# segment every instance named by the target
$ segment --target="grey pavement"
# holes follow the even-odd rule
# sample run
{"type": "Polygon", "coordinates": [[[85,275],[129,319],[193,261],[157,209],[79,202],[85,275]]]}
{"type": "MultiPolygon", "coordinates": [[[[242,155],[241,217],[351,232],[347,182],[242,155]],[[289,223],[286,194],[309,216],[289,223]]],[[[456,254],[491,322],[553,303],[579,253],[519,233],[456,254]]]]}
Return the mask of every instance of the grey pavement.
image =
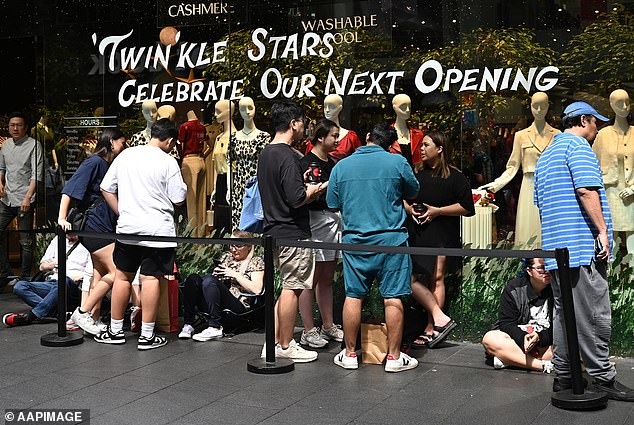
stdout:
{"type": "MultiPolygon", "coordinates": [[[[174,334],[169,335],[169,344],[161,349],[142,352],[136,349],[136,335],[128,333],[128,343],[120,346],[100,345],[86,337],[83,344],[65,349],[40,346],[40,337],[47,332],[56,332],[56,323],[12,328],[0,327],[0,409],[37,408],[90,409],[90,424],[216,424],[463,424],[528,424],[541,425],[574,424],[611,425],[634,424],[634,403],[610,401],[607,409],[593,412],[574,412],[559,410],[550,404],[552,377],[538,373],[515,370],[495,370],[485,365],[482,348],[476,344],[452,341],[437,349],[411,351],[421,364],[415,370],[394,374],[385,373],[380,365],[364,365],[355,371],[341,369],[332,363],[333,356],[340,350],[334,343],[321,352],[317,362],[296,365],[295,371],[281,375],[257,375],[247,371],[247,361],[259,357],[264,339],[264,333],[249,333],[206,343],[178,340],[174,334]]],[[[634,361],[630,359],[614,359],[620,381],[634,387],[634,361]]],[[[29,310],[11,293],[0,293],[0,314],[29,310]]]]}

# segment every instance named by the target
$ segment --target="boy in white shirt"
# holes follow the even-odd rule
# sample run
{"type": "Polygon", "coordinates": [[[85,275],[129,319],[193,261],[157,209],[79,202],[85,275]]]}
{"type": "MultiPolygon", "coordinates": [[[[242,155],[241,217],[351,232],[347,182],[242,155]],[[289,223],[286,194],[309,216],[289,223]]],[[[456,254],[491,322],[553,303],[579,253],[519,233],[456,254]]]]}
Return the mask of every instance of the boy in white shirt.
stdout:
{"type": "MultiPolygon", "coordinates": [[[[106,202],[119,216],[116,230],[117,234],[126,234],[160,236],[175,236],[174,214],[174,204],[179,205],[185,201],[187,188],[176,160],[168,154],[177,139],[177,128],[167,119],[161,119],[151,126],[151,139],[147,145],[137,146],[124,150],[112,163],[100,186],[106,202]]],[[[97,342],[111,344],[125,344],[123,328],[124,313],[130,296],[131,283],[139,266],[143,288],[141,293],[142,315],[141,335],[138,340],[138,350],[147,350],[164,346],[167,342],[166,338],[155,334],[154,329],[159,302],[160,284],[167,284],[163,275],[172,274],[176,242],[135,241],[121,238],[116,241],[113,255],[116,271],[112,293],[111,322],[107,329],[94,338],[97,342]]]]}

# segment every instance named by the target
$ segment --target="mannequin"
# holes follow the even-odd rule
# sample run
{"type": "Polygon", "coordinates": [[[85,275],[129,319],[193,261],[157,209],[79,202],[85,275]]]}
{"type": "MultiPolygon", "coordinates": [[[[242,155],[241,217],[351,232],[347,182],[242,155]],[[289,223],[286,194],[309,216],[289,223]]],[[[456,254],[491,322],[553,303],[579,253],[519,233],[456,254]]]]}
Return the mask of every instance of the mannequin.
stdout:
{"type": "Polygon", "coordinates": [[[157,119],[157,104],[153,101],[143,101],[141,110],[146,122],[146,126],[144,130],[141,131],[134,134],[133,135],[130,142],[130,146],[134,146],[143,145],[147,144],[151,137],[150,130],[152,125],[157,119]]]}
{"type": "Polygon", "coordinates": [[[409,96],[405,94],[397,94],[392,101],[392,106],[397,118],[392,126],[397,130],[398,140],[390,148],[390,153],[397,153],[403,155],[412,167],[417,168],[422,165],[421,149],[424,136],[421,130],[410,128],[407,122],[411,115],[411,100],[409,96]]]}
{"type": "Polygon", "coordinates": [[[230,136],[230,141],[227,155],[231,168],[231,222],[232,230],[238,230],[243,204],[243,200],[246,182],[251,177],[256,175],[258,162],[260,154],[263,149],[270,141],[270,134],[259,129],[255,126],[254,119],[256,109],[252,98],[248,97],[242,97],[239,102],[239,112],[244,121],[244,127],[240,130],[230,136]]]}
{"type": "MultiPolygon", "coordinates": [[[[48,118],[43,115],[38,122],[31,130],[31,137],[38,141],[44,149],[45,157],[45,208],[44,206],[47,221],[56,221],[56,215],[59,208],[59,200],[64,183],[63,178],[63,172],[60,168],[57,156],[56,138],[53,129],[48,126],[48,118]]],[[[42,212],[38,210],[38,214],[42,212]]]]}
{"type": "Polygon", "coordinates": [[[206,133],[205,127],[201,124],[193,110],[187,112],[188,120],[180,126],[179,131],[178,138],[181,143],[180,155],[182,159],[182,167],[181,167],[183,178],[188,188],[186,200],[188,220],[194,230],[194,235],[198,237],[204,236],[204,228],[206,205],[206,194],[205,163],[203,157],[203,153],[205,149],[206,133]]]}
{"type": "Polygon", "coordinates": [[[228,184],[230,180],[228,174],[230,170],[227,158],[227,152],[231,135],[235,133],[235,125],[233,122],[232,117],[235,111],[235,105],[230,100],[220,100],[215,105],[215,117],[218,123],[222,125],[223,131],[216,137],[212,154],[214,166],[214,190],[211,196],[211,201],[212,205],[220,204],[229,203],[230,191],[228,184]]]}
{"type": "MultiPolygon", "coordinates": [[[[352,154],[361,144],[361,142],[358,136],[354,131],[343,128],[340,124],[340,114],[343,108],[343,99],[338,94],[330,94],[324,100],[324,117],[336,123],[339,127],[339,136],[337,148],[328,154],[338,161],[352,154]]],[[[305,154],[308,154],[313,148],[310,139],[307,143],[305,154]]]]}
{"type": "Polygon", "coordinates": [[[545,119],[549,106],[548,94],[541,92],[537,92],[531,98],[531,112],[535,121],[527,128],[517,132],[514,138],[512,154],[508,159],[505,172],[492,182],[479,187],[478,190],[485,189],[495,193],[500,190],[513,179],[521,166],[523,177],[518,201],[515,230],[515,247],[522,247],[526,249],[536,249],[541,247],[541,226],[538,207],[534,205],[534,172],[536,164],[543,151],[549,146],[553,139],[560,131],[550,126],[545,119]]]}
{"type": "MultiPolygon", "coordinates": [[[[630,101],[627,91],[618,89],[611,93],[609,99],[611,107],[615,113],[614,125],[605,127],[599,131],[594,143],[593,148],[601,166],[606,193],[612,217],[614,232],[624,232],[627,252],[634,255],[634,142],[633,131],[627,120],[630,110],[630,101]]],[[[634,264],[634,259],[630,259],[631,264],[634,264]]]]}

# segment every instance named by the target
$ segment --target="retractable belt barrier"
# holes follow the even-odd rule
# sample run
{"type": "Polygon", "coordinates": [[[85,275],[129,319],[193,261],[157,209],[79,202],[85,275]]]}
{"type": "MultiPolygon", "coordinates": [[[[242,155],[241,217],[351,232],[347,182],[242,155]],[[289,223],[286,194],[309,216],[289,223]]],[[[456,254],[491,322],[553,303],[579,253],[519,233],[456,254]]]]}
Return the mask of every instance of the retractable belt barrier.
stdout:
{"type": "MultiPolygon", "coordinates": [[[[579,351],[569,265],[569,253],[567,248],[552,250],[501,250],[446,248],[430,248],[416,247],[367,245],[276,239],[269,235],[259,238],[200,238],[113,234],[81,231],[67,232],[83,237],[124,241],[154,241],[209,245],[217,244],[232,245],[259,245],[264,247],[265,331],[265,358],[259,357],[247,363],[247,368],[250,372],[265,374],[275,374],[288,372],[294,369],[294,363],[287,359],[275,359],[274,299],[274,254],[275,246],[283,246],[394,254],[459,256],[505,258],[556,258],[560,280],[564,317],[572,374],[572,389],[556,393],[552,398],[553,406],[569,409],[586,409],[600,406],[604,399],[598,400],[591,391],[584,392],[579,351]]],[[[49,346],[65,346],[78,344],[83,341],[83,335],[78,332],[67,332],[65,324],[66,300],[66,284],[58,285],[58,334],[47,334],[42,337],[41,344],[49,346]],[[69,335],[75,333],[80,335],[69,335]]],[[[65,232],[58,226],[57,230],[59,255],[58,262],[58,282],[66,282],[65,232]]],[[[33,233],[50,233],[50,231],[37,230],[33,233]]]]}

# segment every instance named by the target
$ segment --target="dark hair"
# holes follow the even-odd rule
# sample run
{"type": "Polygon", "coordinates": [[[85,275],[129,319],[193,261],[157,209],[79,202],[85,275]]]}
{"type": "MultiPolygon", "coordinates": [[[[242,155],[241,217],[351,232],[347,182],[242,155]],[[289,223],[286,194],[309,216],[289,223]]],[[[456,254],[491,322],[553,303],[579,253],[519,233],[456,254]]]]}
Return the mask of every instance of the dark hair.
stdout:
{"type": "Polygon", "coordinates": [[[440,131],[434,129],[427,134],[425,136],[430,138],[437,147],[442,149],[439,153],[438,161],[437,166],[433,168],[432,175],[435,177],[440,177],[446,180],[450,175],[450,170],[449,163],[447,159],[448,155],[448,149],[449,139],[446,134],[440,131]]]}
{"type": "Polygon", "coordinates": [[[330,132],[333,128],[339,128],[339,126],[333,121],[326,118],[321,118],[317,123],[316,127],[314,128],[314,132],[311,141],[314,147],[319,142],[319,138],[323,138],[327,137],[330,132]]]}
{"type": "Polygon", "coordinates": [[[371,143],[378,145],[387,151],[390,147],[398,138],[396,130],[391,126],[387,124],[381,123],[374,126],[369,134],[369,139],[371,143]]]}
{"type": "Polygon", "coordinates": [[[24,122],[26,127],[27,126],[29,125],[28,121],[26,117],[23,113],[19,111],[14,111],[16,112],[12,112],[8,117],[9,122],[12,118],[21,118],[24,122]]]}
{"type": "Polygon", "coordinates": [[[274,132],[286,132],[290,127],[290,122],[295,119],[301,119],[304,115],[304,111],[298,104],[287,99],[286,101],[278,102],[272,105],[270,113],[270,118],[274,132]]]}
{"type": "Polygon", "coordinates": [[[582,125],[582,117],[586,116],[586,120],[590,120],[590,119],[593,115],[589,114],[585,114],[583,115],[579,115],[571,117],[562,117],[562,125],[563,129],[567,129],[575,127],[581,127],[582,125]]]}
{"type": "Polygon", "coordinates": [[[178,136],[178,131],[176,128],[175,124],[171,122],[168,118],[162,118],[153,123],[151,127],[151,137],[159,139],[160,141],[164,141],[170,138],[176,139],[178,136]]]}
{"type": "Polygon", "coordinates": [[[526,268],[530,268],[534,265],[535,261],[536,258],[525,258],[524,261],[524,267],[526,268]]]}
{"type": "Polygon", "coordinates": [[[112,148],[111,141],[119,139],[125,136],[117,126],[116,128],[105,128],[99,137],[95,148],[93,154],[99,156],[103,158],[112,152],[112,148]]]}

